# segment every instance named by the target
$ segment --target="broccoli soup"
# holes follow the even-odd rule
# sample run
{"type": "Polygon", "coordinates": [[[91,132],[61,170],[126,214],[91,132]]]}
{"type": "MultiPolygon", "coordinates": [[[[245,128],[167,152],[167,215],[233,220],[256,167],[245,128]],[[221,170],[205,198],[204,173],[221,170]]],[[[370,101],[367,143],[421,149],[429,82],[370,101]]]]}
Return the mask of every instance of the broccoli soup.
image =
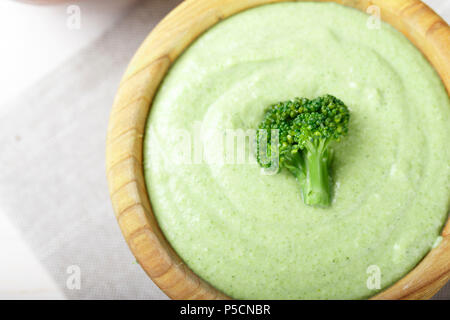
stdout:
{"type": "MultiPolygon", "coordinates": [[[[374,24],[365,13],[335,4],[287,2],[256,7],[233,16],[219,23],[198,38],[178,59],[169,71],[156,94],[148,120],[144,144],[144,168],[149,195],[158,223],[171,245],[193,271],[216,288],[234,298],[263,299],[324,299],[367,298],[395,282],[411,270],[437,242],[449,210],[450,180],[450,104],[448,96],[437,74],[420,52],[401,34],[385,23],[374,24]],[[326,186],[324,196],[305,201],[301,180],[308,184],[309,175],[294,175],[282,160],[275,168],[262,168],[254,148],[255,132],[277,103],[282,107],[294,105],[297,113],[326,107],[330,115],[339,109],[345,117],[345,137],[335,134],[336,140],[329,143],[333,156],[326,154],[329,180],[318,179],[316,185],[326,186]]],[[[309,143],[303,131],[310,127],[301,118],[288,124],[300,123],[293,132],[309,143]]],[[[279,139],[292,144],[287,136],[280,133],[279,139]]],[[[304,148],[292,152],[302,157],[304,148]]],[[[307,159],[299,163],[307,165],[307,159]]]]}

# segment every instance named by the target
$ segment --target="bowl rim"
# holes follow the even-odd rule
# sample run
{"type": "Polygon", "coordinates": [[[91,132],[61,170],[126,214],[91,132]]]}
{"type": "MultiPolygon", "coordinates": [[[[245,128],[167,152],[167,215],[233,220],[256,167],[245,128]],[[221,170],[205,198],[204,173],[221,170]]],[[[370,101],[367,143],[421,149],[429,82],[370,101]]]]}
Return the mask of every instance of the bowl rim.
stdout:
{"type": "MultiPolygon", "coordinates": [[[[230,299],[225,295],[195,274],[181,259],[168,242],[159,227],[152,210],[144,179],[143,160],[143,140],[146,121],[154,96],[169,67],[184,50],[202,33],[218,22],[234,14],[250,8],[265,4],[289,1],[290,0],[186,0],[173,9],[153,30],[144,41],[132,59],[119,85],[110,116],[106,144],[106,171],[110,195],[118,223],[125,239],[140,265],[156,284],[172,299],[230,299]]],[[[450,29],[447,23],[424,3],[418,0],[311,0],[318,2],[333,2],[358,9],[365,12],[370,5],[380,7],[381,19],[390,24],[403,34],[426,56],[440,76],[449,94],[450,90],[450,29]]],[[[432,297],[450,278],[450,216],[442,232],[442,241],[437,247],[432,249],[414,269],[396,283],[371,298],[376,299],[426,299],[432,297]]]]}

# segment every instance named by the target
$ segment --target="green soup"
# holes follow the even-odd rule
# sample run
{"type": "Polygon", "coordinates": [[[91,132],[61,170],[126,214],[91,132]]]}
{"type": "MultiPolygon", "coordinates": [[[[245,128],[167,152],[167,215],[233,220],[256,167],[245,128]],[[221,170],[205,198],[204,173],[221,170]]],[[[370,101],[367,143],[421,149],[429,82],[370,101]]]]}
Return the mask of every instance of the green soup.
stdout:
{"type": "Polygon", "coordinates": [[[372,25],[368,15],[336,4],[312,3],[280,3],[250,9],[219,23],[204,34],[187,49],[169,71],[154,100],[147,126],[144,147],[144,162],[147,187],[154,211],[161,228],[171,245],[193,271],[213,286],[234,298],[263,299],[326,299],[365,298],[394,283],[414,267],[434,245],[447,218],[450,195],[450,105],[448,96],[436,72],[416,48],[402,35],[387,24],[372,25]],[[244,163],[206,161],[198,158],[198,145],[204,143],[204,154],[222,154],[217,132],[225,136],[235,129],[255,129],[269,104],[297,97],[313,98],[327,93],[340,97],[351,109],[349,135],[334,147],[335,159],[332,165],[333,199],[331,207],[323,209],[304,206],[296,179],[286,170],[274,175],[263,175],[247,142],[244,163]],[[373,276],[379,276],[380,287],[371,285],[373,276]],[[192,149],[192,157],[183,157],[192,149]]]}

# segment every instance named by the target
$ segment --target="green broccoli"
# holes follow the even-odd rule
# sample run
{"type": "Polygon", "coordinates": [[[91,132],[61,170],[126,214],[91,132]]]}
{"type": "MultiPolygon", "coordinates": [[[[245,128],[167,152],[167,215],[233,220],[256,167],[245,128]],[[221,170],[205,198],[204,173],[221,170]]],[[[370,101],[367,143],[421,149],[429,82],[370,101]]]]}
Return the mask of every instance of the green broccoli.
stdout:
{"type": "Polygon", "coordinates": [[[341,137],[347,134],[350,115],[347,107],[342,101],[331,95],[324,95],[311,100],[304,98],[297,98],[291,101],[280,102],[271,106],[267,111],[257,131],[257,161],[263,167],[268,168],[273,166],[275,160],[279,162],[278,168],[286,168],[296,177],[300,184],[304,203],[308,205],[325,207],[330,205],[331,199],[329,182],[330,178],[329,169],[333,154],[332,150],[328,145],[333,141],[340,141],[341,137]],[[274,138],[274,129],[278,131],[278,144],[274,138]]]}

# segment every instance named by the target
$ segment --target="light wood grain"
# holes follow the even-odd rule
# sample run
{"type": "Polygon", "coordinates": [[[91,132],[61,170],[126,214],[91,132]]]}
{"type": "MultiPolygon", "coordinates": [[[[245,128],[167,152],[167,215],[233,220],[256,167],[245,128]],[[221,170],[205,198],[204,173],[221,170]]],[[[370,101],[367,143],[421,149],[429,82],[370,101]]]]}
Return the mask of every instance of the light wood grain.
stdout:
{"type": "MultiPolygon", "coordinates": [[[[171,247],[163,235],[154,216],[145,186],[142,162],[143,138],[146,120],[153,98],[160,83],[170,66],[189,44],[210,27],[221,20],[241,11],[258,5],[284,1],[282,0],[187,0],[181,4],[162,20],[145,40],[131,61],[122,80],[113,105],[108,129],[106,154],[107,174],[114,211],[126,241],[142,267],[158,286],[170,297],[176,299],[227,299],[228,297],[214,288],[194,274],[183,262],[171,247]]],[[[370,4],[380,7],[382,19],[392,25],[408,37],[424,54],[439,73],[449,93],[450,91],[450,28],[442,19],[419,0],[336,0],[335,2],[365,11],[370,4]]],[[[375,296],[374,299],[428,299],[441,288],[450,278],[450,225],[448,221],[442,234],[443,240],[439,246],[431,251],[413,271],[388,289],[375,296]]]]}

